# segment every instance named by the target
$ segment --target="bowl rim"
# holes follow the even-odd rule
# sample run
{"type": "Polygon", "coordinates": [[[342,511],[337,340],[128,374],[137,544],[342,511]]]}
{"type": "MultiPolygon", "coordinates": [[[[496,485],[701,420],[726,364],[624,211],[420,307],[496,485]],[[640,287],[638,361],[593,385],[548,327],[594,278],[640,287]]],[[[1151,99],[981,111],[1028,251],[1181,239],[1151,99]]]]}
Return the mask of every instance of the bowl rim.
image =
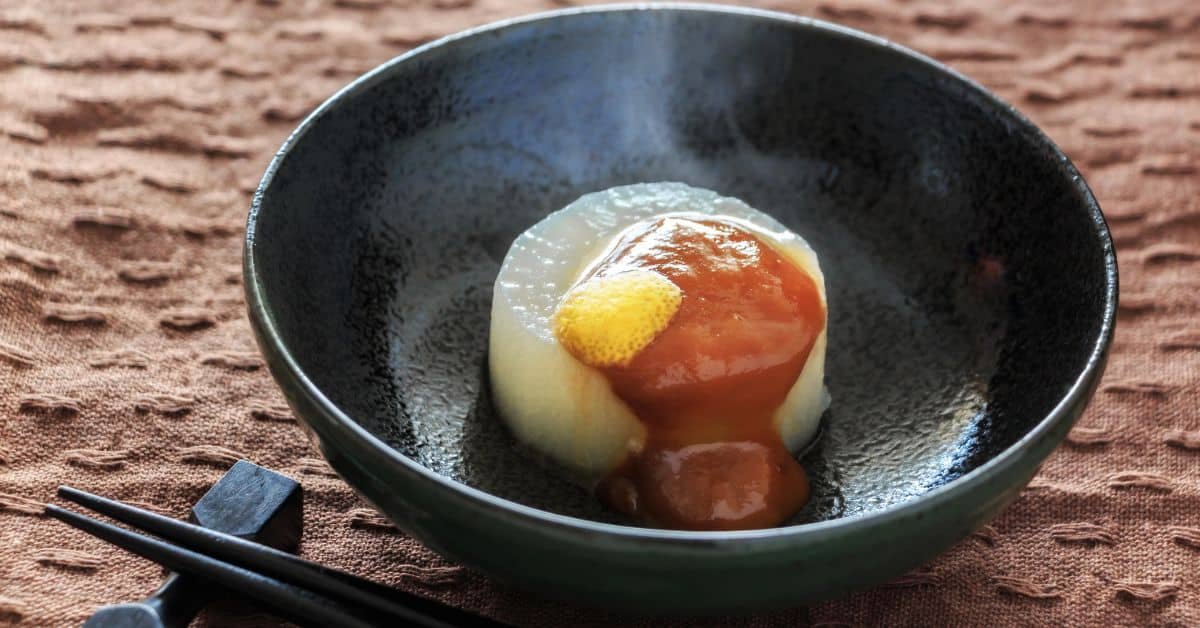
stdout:
{"type": "Polygon", "coordinates": [[[536,13],[480,25],[421,45],[384,63],[343,86],[308,115],[285,140],[269,164],[253,196],[246,227],[243,252],[243,273],[249,315],[262,343],[268,345],[284,369],[271,371],[288,379],[290,384],[354,441],[380,453],[410,473],[498,515],[516,516],[520,523],[547,526],[566,532],[606,535],[632,541],[665,543],[672,546],[710,547],[717,543],[771,542],[801,534],[822,539],[913,517],[936,505],[949,503],[972,491],[1006,467],[1016,466],[1061,423],[1074,420],[1073,409],[1085,404],[1102,374],[1114,331],[1119,288],[1117,261],[1108,225],[1090,188],[1060,148],[1038,127],[1016,109],[973,80],[924,55],[880,37],[823,20],[760,9],[701,3],[623,3],[580,7],[536,13]],[[1087,361],[1058,403],[1024,435],[991,459],[963,475],[914,498],[877,510],[830,520],[763,529],[731,531],[680,531],[607,523],[546,511],[496,496],[430,470],[387,444],[349,417],[311,381],[287,347],[274,322],[256,258],[256,226],[266,192],[292,149],[327,112],[386,78],[395,68],[425,53],[470,38],[530,24],[590,14],[673,10],[759,19],[794,29],[815,31],[849,40],[854,44],[880,49],[958,81],[986,105],[1017,122],[1016,126],[1059,163],[1091,217],[1104,255],[1105,301],[1101,327],[1093,340],[1087,361]]]}

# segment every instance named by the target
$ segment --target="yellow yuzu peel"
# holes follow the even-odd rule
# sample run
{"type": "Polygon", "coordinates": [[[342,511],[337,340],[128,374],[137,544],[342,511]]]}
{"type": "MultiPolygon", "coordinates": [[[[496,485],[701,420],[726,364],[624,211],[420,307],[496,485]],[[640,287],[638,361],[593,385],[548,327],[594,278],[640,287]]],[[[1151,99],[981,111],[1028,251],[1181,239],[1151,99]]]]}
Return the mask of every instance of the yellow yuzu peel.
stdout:
{"type": "Polygon", "coordinates": [[[682,293],[678,286],[662,275],[649,271],[631,271],[615,275],[591,278],[576,286],[563,297],[554,317],[555,335],[564,348],[581,361],[594,367],[625,366],[660,333],[665,329],[680,306],[682,293]]]}

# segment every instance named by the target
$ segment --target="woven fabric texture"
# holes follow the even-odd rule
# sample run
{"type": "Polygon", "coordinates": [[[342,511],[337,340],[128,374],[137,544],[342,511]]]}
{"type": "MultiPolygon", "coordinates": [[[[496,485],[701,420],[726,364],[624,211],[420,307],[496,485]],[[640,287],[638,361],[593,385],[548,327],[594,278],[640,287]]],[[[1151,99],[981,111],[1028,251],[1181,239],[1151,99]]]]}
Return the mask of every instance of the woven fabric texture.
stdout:
{"type": "MultiPolygon", "coordinates": [[[[149,0],[0,0],[0,625],[76,626],[99,604],[141,598],[159,584],[163,570],[39,515],[59,483],[70,483],[178,517],[241,456],[294,476],[308,491],[304,556],[521,625],[669,624],[661,619],[620,617],[540,600],[448,563],[395,530],[337,479],[297,426],[254,349],[240,283],[241,234],[250,197],[273,151],[300,118],[351,78],[424,41],[495,19],[574,4],[571,0],[193,0],[167,4],[149,0]]],[[[1200,625],[1200,199],[1200,4],[1194,0],[909,0],[769,0],[754,5],[832,20],[888,37],[947,62],[1014,103],[1060,144],[1086,174],[1111,222],[1118,248],[1123,293],[1115,344],[1105,381],[1084,418],[1018,501],[986,528],[925,567],[884,586],[804,609],[704,623],[754,626],[835,625],[1200,625]]],[[[201,625],[275,625],[275,620],[221,604],[201,617],[201,625]]]]}

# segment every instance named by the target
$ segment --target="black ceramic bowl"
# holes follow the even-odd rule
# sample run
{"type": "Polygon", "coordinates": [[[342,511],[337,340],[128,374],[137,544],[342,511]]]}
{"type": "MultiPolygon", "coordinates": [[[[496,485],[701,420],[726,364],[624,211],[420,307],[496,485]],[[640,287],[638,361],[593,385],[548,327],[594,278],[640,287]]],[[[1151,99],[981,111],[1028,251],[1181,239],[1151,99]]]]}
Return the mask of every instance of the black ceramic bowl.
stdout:
{"type": "Polygon", "coordinates": [[[1026,119],[983,89],[924,57],[862,33],[795,17],[747,10],[679,5],[573,10],[493,25],[435,42],[383,65],[336,94],[299,126],[269,167],[250,212],[244,258],[250,315],[271,370],[336,471],[405,530],[454,560],[529,589],[616,608],[673,611],[742,610],[794,604],[883,580],[918,565],[982,524],[1017,495],[1078,416],[1098,381],[1113,327],[1118,278],[1110,238],[1095,199],[1064,155],[1026,119]],[[512,238],[541,218],[587,192],[642,181],[680,181],[740,198],[804,235],[821,256],[829,297],[828,385],[834,401],[819,444],[802,459],[815,482],[815,499],[788,526],[758,531],[695,533],[638,528],[601,508],[585,493],[519,452],[489,404],[486,354],[492,281],[512,238]]]}

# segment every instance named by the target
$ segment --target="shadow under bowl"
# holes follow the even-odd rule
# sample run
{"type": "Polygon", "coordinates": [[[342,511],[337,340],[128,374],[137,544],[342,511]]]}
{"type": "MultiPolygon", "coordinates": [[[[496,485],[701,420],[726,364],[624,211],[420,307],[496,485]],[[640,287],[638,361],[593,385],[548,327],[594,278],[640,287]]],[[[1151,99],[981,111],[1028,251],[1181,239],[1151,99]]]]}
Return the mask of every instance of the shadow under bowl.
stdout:
{"type": "Polygon", "coordinates": [[[876,583],[916,567],[977,528],[1017,495],[1082,411],[1099,378],[1113,328],[1118,276],[1109,233],[1095,200],[1070,162],[1036,127],[983,89],[924,57],[871,36],[824,23],[771,13],[715,7],[668,6],[572,10],[493,25],[435,42],[385,64],[340,91],[299,126],[270,165],[250,211],[244,268],[251,320],[272,372],[334,469],[403,529],[445,556],[525,589],[615,609],[672,612],[745,611],[798,604],[876,583]],[[597,504],[586,492],[532,461],[513,442],[489,403],[486,354],[492,282],[512,238],[546,215],[587,192],[641,181],[680,181],[743,199],[804,236],[818,252],[827,279],[829,311],[828,385],[834,400],[819,442],[802,460],[814,482],[814,499],[788,526],[765,530],[699,533],[637,528],[597,504]]]}

